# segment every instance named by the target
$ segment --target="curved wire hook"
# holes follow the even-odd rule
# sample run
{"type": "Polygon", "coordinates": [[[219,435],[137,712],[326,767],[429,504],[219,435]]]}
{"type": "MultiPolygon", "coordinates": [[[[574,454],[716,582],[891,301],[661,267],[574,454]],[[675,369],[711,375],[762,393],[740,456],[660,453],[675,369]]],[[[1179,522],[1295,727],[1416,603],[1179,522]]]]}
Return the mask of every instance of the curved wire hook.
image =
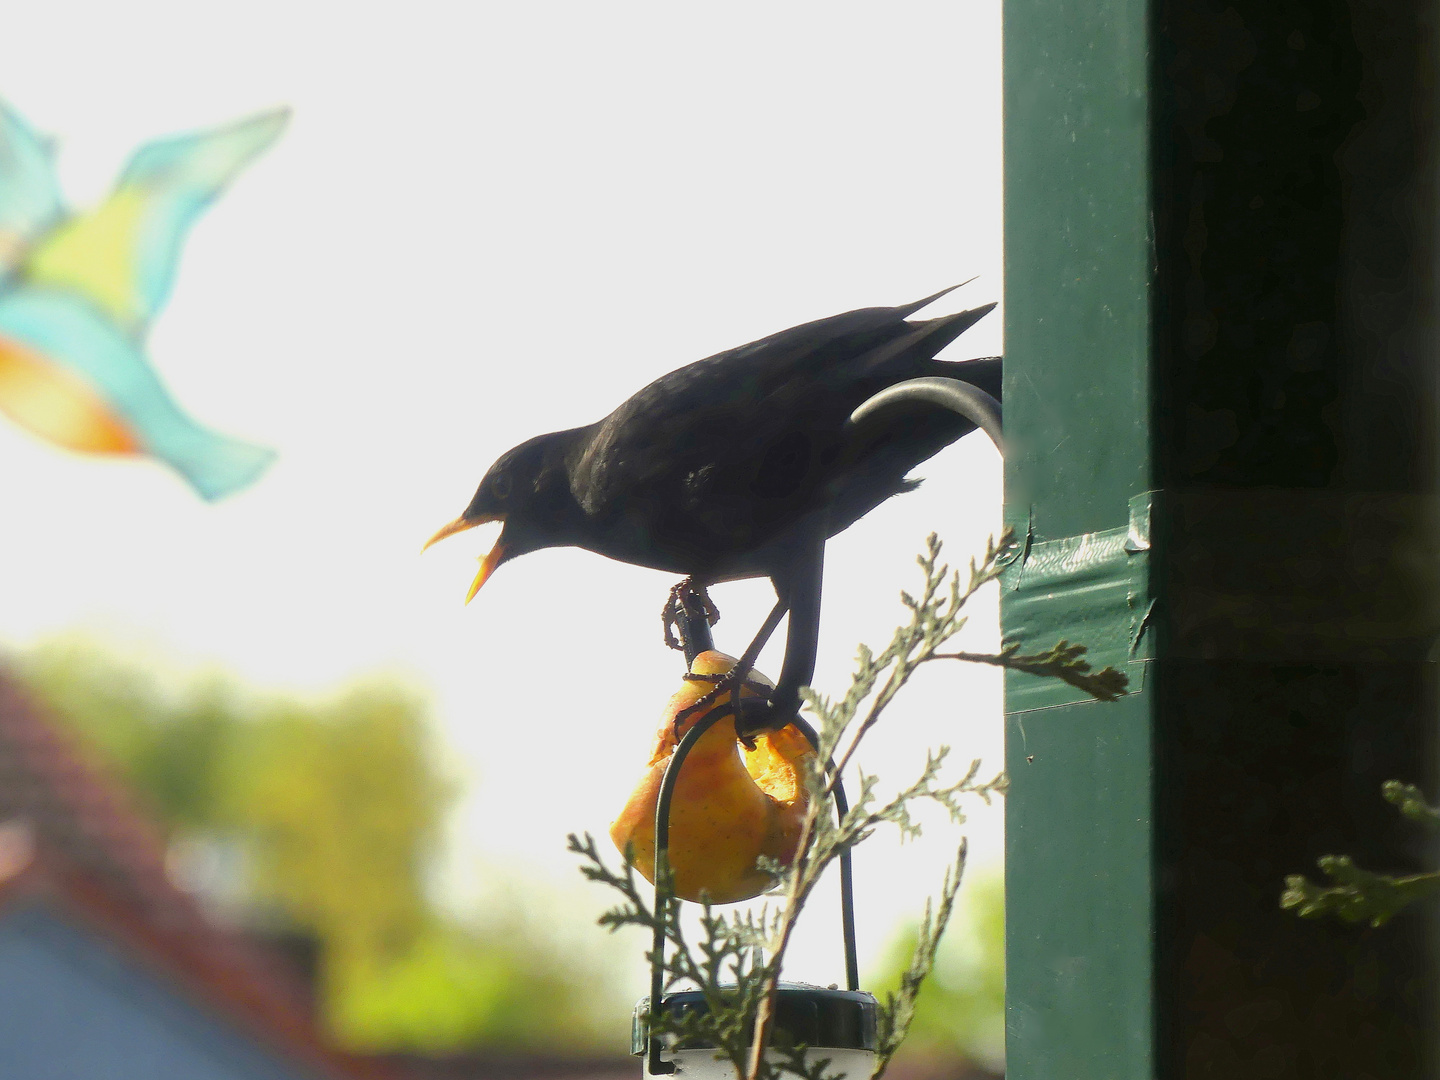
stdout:
{"type": "Polygon", "coordinates": [[[972,421],[989,436],[1003,457],[1002,412],[1000,402],[975,385],[956,379],[940,376],[916,378],[892,385],[871,397],[854,410],[849,419],[850,426],[859,426],[897,407],[920,402],[946,407],[972,421]]]}
{"type": "Polygon", "coordinates": [[[711,709],[694,724],[680,740],[664,773],[656,807],[654,864],[653,873],[655,897],[654,904],[655,925],[653,930],[649,1029],[648,1072],[654,1075],[676,1073],[676,1064],[661,1059],[662,1042],[654,1032],[654,1016],[662,1006],[664,991],[666,929],[672,918],[678,918],[674,896],[664,888],[669,873],[668,852],[671,801],[683,762],[699,738],[726,713],[723,703],[711,709]]]}

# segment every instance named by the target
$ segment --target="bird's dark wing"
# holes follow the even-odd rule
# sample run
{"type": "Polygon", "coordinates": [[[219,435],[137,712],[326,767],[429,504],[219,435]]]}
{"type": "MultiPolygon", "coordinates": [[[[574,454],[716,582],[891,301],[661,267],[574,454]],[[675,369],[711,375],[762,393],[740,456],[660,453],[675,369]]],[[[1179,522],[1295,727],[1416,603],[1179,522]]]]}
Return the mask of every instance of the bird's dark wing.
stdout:
{"type": "MultiPolygon", "coordinates": [[[[703,572],[707,563],[757,549],[833,497],[834,471],[844,456],[845,421],[858,403],[894,381],[931,372],[933,355],[991,309],[987,307],[918,323],[905,319],[935,297],[900,307],[863,309],[796,327],[681,368],[650,384],[599,424],[570,467],[573,494],[599,531],[608,534],[610,553],[634,562],[633,548],[664,552],[656,561],[690,572],[703,572]]],[[[899,489],[903,468],[883,494],[875,502],[899,489]]],[[[957,430],[917,461],[964,432],[957,430]]]]}

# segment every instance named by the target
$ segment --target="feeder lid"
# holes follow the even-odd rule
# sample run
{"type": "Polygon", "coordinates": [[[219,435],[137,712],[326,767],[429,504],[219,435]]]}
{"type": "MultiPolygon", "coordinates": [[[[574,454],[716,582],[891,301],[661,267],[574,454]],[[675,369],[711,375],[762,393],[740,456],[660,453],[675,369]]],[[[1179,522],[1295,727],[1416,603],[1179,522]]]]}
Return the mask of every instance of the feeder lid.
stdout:
{"type": "MultiPolygon", "coordinates": [[[[868,992],[833,989],[798,983],[780,982],[777,992],[774,1029],[775,1041],[792,1042],[818,1048],[875,1050],[877,1000],[868,992]]],[[[671,993],[662,998],[662,1007],[673,1017],[705,1013],[708,1009],[703,993],[695,990],[671,993]]],[[[646,1017],[650,1000],[648,996],[636,1004],[632,1024],[632,1055],[642,1055],[648,1050],[646,1017]]],[[[713,1049],[715,1044],[701,1040],[687,1040],[670,1048],[674,1050],[713,1049]]]]}

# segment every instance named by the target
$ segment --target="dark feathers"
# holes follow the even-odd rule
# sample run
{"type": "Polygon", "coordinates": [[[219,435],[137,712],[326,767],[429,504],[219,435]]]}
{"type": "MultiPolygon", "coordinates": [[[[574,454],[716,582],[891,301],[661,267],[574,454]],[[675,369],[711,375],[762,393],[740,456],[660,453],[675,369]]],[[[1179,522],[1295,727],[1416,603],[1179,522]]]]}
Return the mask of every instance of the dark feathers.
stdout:
{"type": "Polygon", "coordinates": [[[888,385],[919,376],[948,375],[964,379],[999,398],[1001,362],[998,357],[953,364],[934,360],[936,354],[992,309],[991,305],[930,320],[908,321],[908,317],[944,293],[902,307],[862,309],[795,327],[678,369],[652,382],[595,425],[539,436],[504,455],[486,475],[460,522],[504,519],[498,562],[541,547],[577,545],[623,561],[692,576],[701,584],[771,573],[795,537],[818,528],[827,536],[839,532],[887,498],[907,489],[905,474],[949,443],[975,429],[970,422],[938,408],[921,408],[858,435],[846,425],[855,407],[888,385]]]}

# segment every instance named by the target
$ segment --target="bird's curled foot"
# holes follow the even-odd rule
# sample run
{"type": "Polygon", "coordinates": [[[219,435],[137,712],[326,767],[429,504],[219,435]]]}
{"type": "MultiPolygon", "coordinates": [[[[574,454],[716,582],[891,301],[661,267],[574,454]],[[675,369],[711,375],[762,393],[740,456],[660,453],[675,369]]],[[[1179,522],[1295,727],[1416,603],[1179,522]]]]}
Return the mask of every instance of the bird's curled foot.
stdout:
{"type": "Polygon", "coordinates": [[[788,708],[782,703],[772,700],[773,689],[769,684],[751,679],[747,671],[743,684],[744,688],[754,692],[755,697],[743,696],[734,701],[733,691],[740,677],[738,667],[723,675],[685,675],[686,680],[711,682],[715,684],[706,694],[676,715],[674,722],[677,735],[682,724],[698,712],[707,717],[712,713],[734,711],[737,738],[750,750],[755,750],[755,736],[763,732],[778,730],[793,722],[799,711],[799,701],[790,702],[788,708]]]}
{"type": "MultiPolygon", "coordinates": [[[[796,715],[795,710],[781,710],[767,700],[759,698],[742,698],[734,710],[736,737],[748,750],[753,751],[757,748],[756,736],[763,733],[777,731],[794,722],[796,715]]],[[[733,705],[727,700],[709,705],[703,716],[707,717],[713,713],[730,713],[733,705]]],[[[698,702],[687,710],[687,714],[693,715],[694,709],[706,707],[698,702]]],[[[677,730],[680,720],[678,716],[676,720],[677,730]]]]}
{"type": "Polygon", "coordinates": [[[739,701],[735,721],[736,737],[752,751],[755,747],[754,737],[760,733],[777,731],[794,722],[799,715],[800,701],[783,702],[772,699],[746,698],[739,701]]]}
{"type": "Polygon", "coordinates": [[[703,612],[708,625],[713,626],[719,621],[720,614],[704,587],[697,585],[692,577],[687,577],[671,588],[662,612],[663,633],[666,645],[673,649],[683,650],[683,643],[674,631],[682,611],[687,610],[703,612]]]}

